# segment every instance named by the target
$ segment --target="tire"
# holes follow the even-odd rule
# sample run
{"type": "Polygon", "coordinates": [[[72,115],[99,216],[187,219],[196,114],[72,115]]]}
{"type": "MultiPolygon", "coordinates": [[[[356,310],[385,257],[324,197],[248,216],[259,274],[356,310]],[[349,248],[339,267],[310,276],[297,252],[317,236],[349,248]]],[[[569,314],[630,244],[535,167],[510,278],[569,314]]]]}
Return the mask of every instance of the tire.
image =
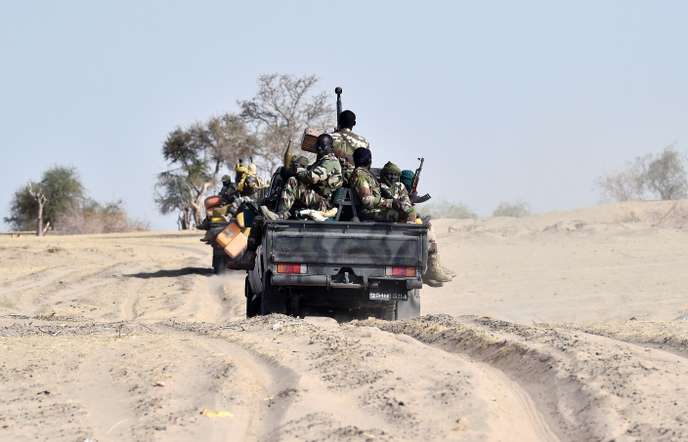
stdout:
{"type": "Polygon", "coordinates": [[[245,286],[246,308],[246,317],[249,318],[259,315],[261,312],[261,296],[256,296],[255,298],[250,286],[248,275],[245,280],[245,286]]]}
{"type": "Polygon", "coordinates": [[[263,291],[260,297],[260,315],[266,315],[274,313],[287,314],[287,298],[279,290],[272,287],[271,282],[271,274],[267,274],[264,276],[265,280],[263,286],[263,291]]]}
{"type": "Polygon", "coordinates": [[[212,261],[213,272],[216,274],[220,274],[224,273],[228,270],[226,257],[223,252],[222,255],[214,253],[212,261]]]}
{"type": "Polygon", "coordinates": [[[420,317],[420,289],[415,289],[408,292],[408,300],[404,301],[397,301],[396,305],[395,314],[395,319],[400,320],[408,319],[412,319],[420,317]]]}

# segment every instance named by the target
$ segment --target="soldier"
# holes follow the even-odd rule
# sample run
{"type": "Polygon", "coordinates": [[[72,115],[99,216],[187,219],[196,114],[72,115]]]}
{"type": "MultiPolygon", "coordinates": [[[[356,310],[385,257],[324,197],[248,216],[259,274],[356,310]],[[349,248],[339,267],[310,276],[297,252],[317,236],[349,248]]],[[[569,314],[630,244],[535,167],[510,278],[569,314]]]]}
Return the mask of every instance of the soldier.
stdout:
{"type": "Polygon", "coordinates": [[[264,216],[268,219],[288,219],[293,205],[297,202],[306,209],[325,211],[331,208],[330,198],[335,191],[341,187],[343,182],[341,165],[333,152],[333,138],[328,134],[321,134],[316,141],[317,161],[309,167],[297,170],[295,176],[290,177],[287,181],[281,196],[276,213],[272,211],[266,206],[261,207],[264,216]]]}
{"type": "Polygon", "coordinates": [[[273,211],[277,211],[279,203],[281,199],[281,195],[290,177],[295,176],[298,170],[307,168],[309,164],[308,158],[304,156],[295,156],[297,157],[285,158],[285,166],[277,168],[271,179],[269,188],[267,195],[263,201],[264,205],[273,211]]]}
{"type": "MultiPolygon", "coordinates": [[[[355,168],[350,179],[350,184],[354,191],[357,195],[361,203],[361,219],[366,220],[385,222],[390,222],[407,221],[409,216],[404,209],[402,203],[396,202],[388,194],[386,198],[382,191],[381,185],[370,170],[370,166],[372,162],[372,156],[370,150],[366,148],[358,148],[353,152],[353,157],[355,168]]],[[[415,221],[415,209],[411,215],[415,221]]]]}
{"type": "MultiPolygon", "coordinates": [[[[399,182],[401,172],[397,166],[390,162],[386,164],[381,173],[382,183],[378,183],[370,171],[371,155],[369,149],[357,149],[354,153],[354,159],[356,167],[351,179],[355,191],[359,197],[363,210],[362,216],[368,220],[394,222],[398,220],[415,222],[416,217],[414,208],[409,198],[408,192],[403,184],[399,182]]],[[[444,282],[448,282],[452,279],[440,265],[435,238],[429,226],[428,235],[429,244],[428,251],[428,266],[423,276],[423,282],[433,287],[442,286],[444,282]]]]}
{"type": "Polygon", "coordinates": [[[415,222],[416,218],[416,212],[405,186],[400,181],[401,170],[398,166],[391,162],[387,162],[381,171],[381,176],[380,185],[383,198],[391,198],[393,201],[393,206],[400,212],[400,216],[408,222],[415,222]]]}
{"type": "MultiPolygon", "coordinates": [[[[436,238],[429,219],[427,222],[428,226],[429,254],[433,255],[438,267],[441,270],[440,275],[428,275],[431,276],[436,276],[436,279],[428,278],[427,285],[436,286],[441,286],[443,282],[449,282],[440,276],[443,276],[452,279],[456,276],[456,272],[441,264],[436,238]]],[[[403,184],[407,192],[410,193],[412,189],[412,186],[415,175],[414,171],[410,170],[403,170],[400,175],[400,180],[403,184]]]]}
{"type": "Polygon", "coordinates": [[[334,153],[340,161],[345,182],[348,183],[354,168],[353,155],[354,151],[358,148],[369,148],[369,143],[365,138],[353,132],[352,129],[356,124],[356,115],[350,110],[344,110],[338,117],[338,131],[332,134],[334,150],[334,153]]]}

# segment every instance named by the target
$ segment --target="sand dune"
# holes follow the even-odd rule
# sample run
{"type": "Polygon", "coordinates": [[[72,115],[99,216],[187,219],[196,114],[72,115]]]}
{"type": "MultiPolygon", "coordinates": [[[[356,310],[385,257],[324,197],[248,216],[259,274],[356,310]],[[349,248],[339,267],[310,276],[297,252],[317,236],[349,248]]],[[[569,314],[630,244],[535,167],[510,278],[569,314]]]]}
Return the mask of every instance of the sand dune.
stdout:
{"type": "Polygon", "coordinates": [[[465,440],[688,440],[688,405],[685,401],[688,372],[688,308],[687,201],[618,204],[516,219],[498,218],[477,221],[435,220],[444,263],[458,272],[457,279],[441,288],[422,290],[423,319],[397,322],[367,321],[339,324],[327,318],[294,319],[280,315],[243,320],[243,273],[215,276],[209,271],[210,253],[197,234],[157,233],[36,238],[0,236],[0,440],[326,440],[330,441],[465,440]]]}

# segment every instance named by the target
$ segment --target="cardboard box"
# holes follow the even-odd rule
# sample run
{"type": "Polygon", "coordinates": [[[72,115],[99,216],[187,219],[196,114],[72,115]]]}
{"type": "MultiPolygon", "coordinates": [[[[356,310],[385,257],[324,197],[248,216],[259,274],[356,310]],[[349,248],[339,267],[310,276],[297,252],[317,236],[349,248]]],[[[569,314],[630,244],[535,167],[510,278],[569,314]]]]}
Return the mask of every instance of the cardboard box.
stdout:
{"type": "Polygon", "coordinates": [[[301,145],[302,150],[313,153],[316,153],[315,146],[318,137],[322,132],[314,129],[306,128],[304,132],[302,140],[301,145]]]}

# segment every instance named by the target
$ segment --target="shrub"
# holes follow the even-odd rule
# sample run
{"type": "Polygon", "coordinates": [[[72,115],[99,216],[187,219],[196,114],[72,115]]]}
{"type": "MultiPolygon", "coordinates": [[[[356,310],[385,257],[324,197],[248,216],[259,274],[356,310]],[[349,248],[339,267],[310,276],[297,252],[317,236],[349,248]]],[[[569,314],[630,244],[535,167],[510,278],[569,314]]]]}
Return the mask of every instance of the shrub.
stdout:
{"type": "Polygon", "coordinates": [[[451,203],[446,201],[442,201],[437,203],[429,204],[424,207],[419,207],[419,214],[422,216],[430,216],[434,218],[463,219],[476,219],[478,215],[465,205],[461,203],[451,203]]]}
{"type": "Polygon", "coordinates": [[[658,198],[664,200],[671,200],[685,198],[688,194],[688,178],[681,154],[671,145],[658,154],[651,154],[637,158],[632,162],[627,164],[626,168],[618,172],[607,175],[598,179],[597,184],[600,189],[603,199],[617,201],[640,200],[651,198],[658,198]]]}
{"type": "Polygon", "coordinates": [[[102,204],[90,199],[79,205],[74,205],[65,213],[60,216],[56,230],[61,233],[70,234],[86,234],[123,232],[148,230],[149,227],[147,223],[137,220],[130,219],[125,210],[121,201],[102,204]]]}
{"type": "Polygon", "coordinates": [[[688,192],[688,182],[683,162],[680,153],[675,150],[670,146],[650,162],[645,173],[645,182],[648,189],[656,194],[663,200],[672,200],[685,198],[688,192]]]}
{"type": "Polygon", "coordinates": [[[499,217],[522,217],[530,215],[529,207],[527,203],[520,201],[512,203],[504,202],[500,203],[497,207],[493,212],[492,216],[499,217]]]}

